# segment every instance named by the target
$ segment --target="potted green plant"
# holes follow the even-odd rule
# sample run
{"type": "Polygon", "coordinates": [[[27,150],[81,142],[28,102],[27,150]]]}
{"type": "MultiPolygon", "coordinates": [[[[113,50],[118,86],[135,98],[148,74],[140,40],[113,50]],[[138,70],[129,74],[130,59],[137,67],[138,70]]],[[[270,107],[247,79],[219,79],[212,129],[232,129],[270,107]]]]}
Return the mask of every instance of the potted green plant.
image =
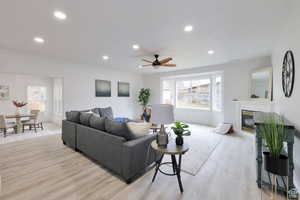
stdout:
{"type": "Polygon", "coordinates": [[[270,114],[266,116],[261,125],[259,125],[260,132],[266,144],[268,151],[269,152],[263,152],[264,158],[264,166],[267,171],[277,175],[283,176],[287,176],[288,174],[288,158],[286,155],[282,154],[282,151],[284,147],[284,142],[286,138],[285,128],[284,124],[284,120],[282,116],[278,116],[273,114],[270,114]]]}
{"type": "Polygon", "coordinates": [[[191,134],[190,130],[188,130],[189,126],[186,124],[182,122],[178,121],[177,121],[173,124],[176,125],[171,127],[171,128],[176,136],[177,136],[176,139],[176,145],[180,145],[180,146],[184,144],[183,136],[190,136],[191,134]]]}
{"type": "Polygon", "coordinates": [[[145,121],[149,122],[151,115],[151,113],[147,107],[148,104],[150,99],[150,88],[143,88],[139,90],[138,100],[139,104],[143,106],[143,112],[142,116],[145,121]]]}

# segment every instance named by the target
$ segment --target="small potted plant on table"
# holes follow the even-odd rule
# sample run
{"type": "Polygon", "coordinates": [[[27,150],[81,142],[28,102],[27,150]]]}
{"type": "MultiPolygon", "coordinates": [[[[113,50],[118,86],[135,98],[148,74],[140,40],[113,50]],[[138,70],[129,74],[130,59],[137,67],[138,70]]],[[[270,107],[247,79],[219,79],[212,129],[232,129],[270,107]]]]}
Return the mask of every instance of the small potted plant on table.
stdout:
{"type": "Polygon", "coordinates": [[[13,104],[16,108],[16,115],[20,115],[20,109],[26,105],[28,104],[24,102],[19,102],[15,100],[12,101],[13,104]]]}
{"type": "Polygon", "coordinates": [[[182,122],[176,121],[175,124],[175,126],[171,127],[171,128],[176,136],[177,136],[176,139],[176,145],[180,145],[180,146],[184,144],[183,136],[190,136],[191,134],[192,133],[188,130],[189,126],[186,124],[182,122]]]}

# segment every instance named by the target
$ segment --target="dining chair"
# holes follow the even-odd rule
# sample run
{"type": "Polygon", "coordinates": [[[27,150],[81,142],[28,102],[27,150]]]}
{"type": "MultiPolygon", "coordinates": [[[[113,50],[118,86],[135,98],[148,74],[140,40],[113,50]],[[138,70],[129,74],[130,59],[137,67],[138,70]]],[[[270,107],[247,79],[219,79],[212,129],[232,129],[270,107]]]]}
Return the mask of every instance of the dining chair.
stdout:
{"type": "Polygon", "coordinates": [[[24,121],[23,124],[23,132],[25,131],[25,127],[28,126],[30,131],[33,127],[35,131],[35,133],[37,132],[37,128],[41,128],[42,131],[43,129],[43,124],[40,118],[40,111],[38,110],[31,110],[30,112],[33,116],[30,117],[28,121],[24,121]]]}
{"type": "Polygon", "coordinates": [[[14,129],[14,132],[17,133],[17,125],[14,123],[6,123],[6,121],[4,115],[0,115],[0,130],[4,132],[4,137],[6,137],[7,131],[7,130],[11,128],[14,129]]]}
{"type": "Polygon", "coordinates": [[[35,119],[35,115],[36,115],[41,111],[39,110],[30,110],[30,114],[33,115],[34,115],[34,116],[26,118],[20,121],[23,123],[28,122],[35,119]]]}

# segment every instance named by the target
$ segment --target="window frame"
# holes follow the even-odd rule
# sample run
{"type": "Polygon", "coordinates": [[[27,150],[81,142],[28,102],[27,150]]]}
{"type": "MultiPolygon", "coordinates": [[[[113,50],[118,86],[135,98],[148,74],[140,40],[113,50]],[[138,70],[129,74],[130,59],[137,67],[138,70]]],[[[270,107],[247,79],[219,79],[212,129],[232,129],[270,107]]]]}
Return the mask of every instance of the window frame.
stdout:
{"type": "Polygon", "coordinates": [[[186,109],[203,111],[212,112],[223,112],[224,98],[224,79],[223,72],[221,71],[216,71],[218,72],[203,73],[199,74],[187,75],[177,76],[161,77],[160,82],[160,102],[163,103],[163,90],[164,92],[163,83],[165,81],[173,81],[174,86],[173,86],[171,91],[172,91],[174,95],[174,99],[172,100],[174,104],[175,109],[186,109]],[[210,97],[210,102],[209,109],[193,107],[178,107],[177,104],[177,82],[180,81],[187,81],[200,80],[202,79],[209,79],[210,81],[209,91],[210,97]],[[221,106],[220,110],[218,110],[214,109],[213,103],[213,89],[215,82],[216,77],[217,77],[220,76],[221,78],[221,106]]]}
{"type": "Polygon", "coordinates": [[[31,87],[35,87],[44,88],[45,90],[45,100],[44,102],[45,106],[45,110],[42,111],[41,109],[40,113],[47,113],[48,111],[48,102],[49,104],[48,100],[49,102],[48,95],[48,88],[46,86],[42,85],[28,85],[26,89],[26,98],[28,103],[32,101],[29,100],[29,93],[28,95],[29,91],[30,86],[31,87]]]}

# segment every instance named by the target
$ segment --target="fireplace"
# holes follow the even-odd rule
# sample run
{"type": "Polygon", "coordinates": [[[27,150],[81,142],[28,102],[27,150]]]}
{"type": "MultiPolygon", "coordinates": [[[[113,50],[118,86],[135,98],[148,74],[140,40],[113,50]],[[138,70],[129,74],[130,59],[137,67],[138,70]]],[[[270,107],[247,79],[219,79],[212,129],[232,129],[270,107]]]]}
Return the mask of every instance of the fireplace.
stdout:
{"type": "Polygon", "coordinates": [[[253,133],[255,132],[255,128],[254,115],[255,111],[249,110],[241,110],[241,120],[242,130],[253,133]]]}

